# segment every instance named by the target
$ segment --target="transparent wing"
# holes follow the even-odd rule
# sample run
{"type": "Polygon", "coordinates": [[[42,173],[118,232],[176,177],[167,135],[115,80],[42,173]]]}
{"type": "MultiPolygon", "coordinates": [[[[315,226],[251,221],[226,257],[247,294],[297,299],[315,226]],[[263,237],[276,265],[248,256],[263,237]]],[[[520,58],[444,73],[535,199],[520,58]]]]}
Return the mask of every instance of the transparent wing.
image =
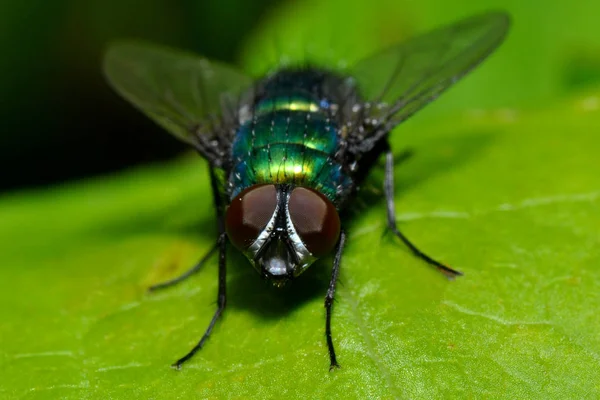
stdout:
{"type": "Polygon", "coordinates": [[[200,135],[214,133],[214,125],[220,120],[224,101],[228,99],[239,99],[241,95],[252,83],[250,79],[230,66],[205,59],[193,54],[141,42],[120,42],[112,45],[108,50],[104,59],[104,72],[109,82],[117,92],[176,137],[193,145],[202,147],[200,135]]]}
{"type": "Polygon", "coordinates": [[[365,117],[371,118],[377,126],[384,126],[388,129],[405,120],[435,98],[486,58],[503,40],[510,24],[509,15],[499,12],[491,12],[472,17],[416,37],[374,55],[356,64],[350,71],[350,75],[354,78],[360,94],[367,100],[365,117]]]}

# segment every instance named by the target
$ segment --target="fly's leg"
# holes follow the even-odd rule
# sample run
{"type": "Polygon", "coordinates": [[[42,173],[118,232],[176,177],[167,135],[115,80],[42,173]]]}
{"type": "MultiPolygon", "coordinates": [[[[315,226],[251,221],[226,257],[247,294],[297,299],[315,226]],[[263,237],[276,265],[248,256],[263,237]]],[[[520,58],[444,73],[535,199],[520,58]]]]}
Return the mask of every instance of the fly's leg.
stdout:
{"type": "Polygon", "coordinates": [[[150,291],[154,291],[162,289],[173,286],[183,281],[189,277],[193,275],[200,270],[203,266],[215,253],[218,248],[218,241],[193,267],[189,269],[179,276],[173,279],[150,286],[148,290],[150,291]]]}
{"type": "Polygon", "coordinates": [[[389,148],[386,151],[385,168],[384,189],[387,207],[387,218],[388,228],[412,251],[414,255],[435,267],[450,279],[463,274],[459,271],[455,270],[432,258],[420,250],[403,234],[399,230],[396,223],[394,197],[393,191],[394,189],[394,178],[393,174],[394,160],[393,154],[389,148]]]}
{"type": "Polygon", "coordinates": [[[184,356],[175,362],[172,366],[179,370],[183,364],[190,359],[201,349],[211,333],[214,326],[226,307],[226,251],[228,239],[225,232],[224,213],[224,203],[223,198],[219,191],[218,182],[213,168],[210,169],[211,184],[213,192],[213,198],[215,205],[219,235],[215,249],[218,248],[219,252],[218,290],[217,303],[217,308],[204,334],[197,344],[184,356]]]}
{"type": "Polygon", "coordinates": [[[219,278],[218,276],[219,284],[218,291],[217,308],[204,334],[198,343],[184,356],[171,365],[176,369],[180,369],[183,364],[194,356],[203,346],[210,335],[215,324],[225,309],[226,303],[226,251],[227,237],[225,233],[221,233],[218,240],[219,254],[219,278]]]}
{"type": "Polygon", "coordinates": [[[330,360],[330,371],[335,368],[339,368],[339,365],[337,361],[331,333],[331,324],[332,308],[336,286],[339,274],[342,251],[345,243],[346,236],[344,231],[341,231],[339,240],[337,246],[332,270],[332,274],[328,290],[325,298],[326,318],[326,325],[325,330],[328,349],[330,360]]]}
{"type": "MultiPolygon", "coordinates": [[[[219,247],[219,240],[193,267],[192,267],[179,276],[173,279],[150,286],[148,290],[152,292],[158,290],[173,286],[185,280],[199,271],[203,266],[217,250],[219,247]]],[[[222,219],[223,211],[223,202],[218,190],[218,183],[213,168],[211,168],[210,171],[211,185],[213,192],[213,200],[215,205],[217,221],[220,235],[224,232],[224,227],[222,219]]]]}

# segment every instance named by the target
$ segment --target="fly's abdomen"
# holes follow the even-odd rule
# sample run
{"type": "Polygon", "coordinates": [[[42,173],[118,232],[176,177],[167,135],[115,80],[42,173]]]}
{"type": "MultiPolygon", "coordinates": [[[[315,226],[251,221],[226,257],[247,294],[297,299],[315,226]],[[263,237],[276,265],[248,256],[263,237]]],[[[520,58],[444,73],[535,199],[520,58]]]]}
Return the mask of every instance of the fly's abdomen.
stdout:
{"type": "Polygon", "coordinates": [[[240,191],[249,186],[262,183],[287,183],[310,187],[320,191],[335,203],[342,190],[350,185],[350,178],[343,172],[342,167],[335,159],[334,155],[339,145],[340,140],[337,126],[328,118],[328,114],[321,104],[300,95],[281,95],[265,99],[256,105],[253,119],[243,124],[237,133],[232,149],[234,164],[230,181],[233,187],[232,197],[236,196],[240,191]]]}

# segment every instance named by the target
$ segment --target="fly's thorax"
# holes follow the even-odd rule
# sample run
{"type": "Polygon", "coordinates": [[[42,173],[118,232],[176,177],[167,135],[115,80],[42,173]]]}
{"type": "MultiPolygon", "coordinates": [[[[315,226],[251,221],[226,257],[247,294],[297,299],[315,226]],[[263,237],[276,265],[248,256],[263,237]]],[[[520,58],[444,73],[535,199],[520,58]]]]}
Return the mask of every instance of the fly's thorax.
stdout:
{"type": "Polygon", "coordinates": [[[242,121],[234,139],[231,152],[233,163],[229,178],[230,192],[234,197],[247,187],[260,183],[287,184],[310,187],[326,195],[332,202],[336,203],[340,194],[347,192],[353,182],[342,165],[336,158],[342,140],[336,120],[332,118],[334,105],[326,100],[296,90],[283,93],[279,90],[264,97],[253,106],[253,113],[242,121]]]}
{"type": "Polygon", "coordinates": [[[298,276],[319,258],[331,252],[338,240],[340,232],[340,220],[336,208],[328,198],[314,189],[286,184],[259,184],[246,189],[231,202],[226,213],[226,228],[228,237],[234,246],[243,252],[258,272],[278,285],[298,276]]]}

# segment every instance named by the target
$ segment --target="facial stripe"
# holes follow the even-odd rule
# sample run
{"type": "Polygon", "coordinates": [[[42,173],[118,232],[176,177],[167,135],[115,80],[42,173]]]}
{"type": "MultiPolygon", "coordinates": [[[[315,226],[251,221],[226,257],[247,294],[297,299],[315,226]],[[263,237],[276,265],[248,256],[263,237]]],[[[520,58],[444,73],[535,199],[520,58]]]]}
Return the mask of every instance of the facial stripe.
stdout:
{"type": "Polygon", "coordinates": [[[303,243],[294,226],[291,219],[288,207],[289,198],[291,194],[291,190],[283,190],[280,186],[277,191],[277,205],[273,214],[266,226],[260,233],[256,240],[249,247],[244,253],[255,268],[257,268],[256,261],[257,256],[269,240],[276,240],[278,239],[272,238],[276,225],[279,212],[284,212],[285,221],[286,235],[282,240],[288,240],[292,247],[299,264],[294,269],[294,275],[297,276],[312,264],[317,258],[313,256],[303,243]]]}
{"type": "Polygon", "coordinates": [[[289,211],[289,199],[292,191],[291,190],[286,193],[285,209],[286,217],[286,226],[288,234],[289,239],[293,247],[297,257],[299,261],[298,269],[295,271],[295,275],[299,275],[302,272],[316,260],[316,259],[310,252],[306,247],[301,239],[298,234],[291,219],[289,211]]]}

